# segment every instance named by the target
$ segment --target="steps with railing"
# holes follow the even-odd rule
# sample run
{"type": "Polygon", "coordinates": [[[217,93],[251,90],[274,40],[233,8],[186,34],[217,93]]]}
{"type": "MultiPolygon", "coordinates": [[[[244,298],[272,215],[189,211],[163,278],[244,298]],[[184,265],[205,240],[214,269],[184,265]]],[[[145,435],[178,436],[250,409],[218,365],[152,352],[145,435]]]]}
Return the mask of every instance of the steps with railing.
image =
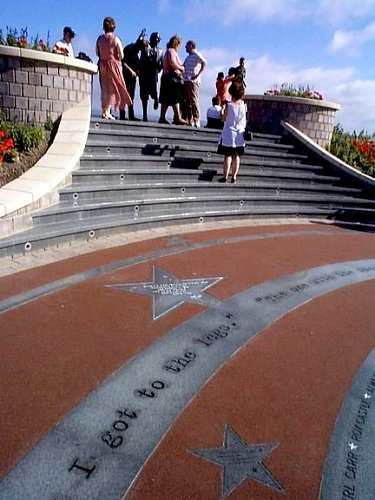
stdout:
{"type": "Polygon", "coordinates": [[[375,221],[375,197],[361,187],[360,182],[353,182],[314,157],[292,137],[261,134],[254,134],[254,140],[247,145],[236,184],[217,182],[222,173],[222,156],[216,154],[219,132],[214,130],[136,122],[112,122],[100,119],[92,119],[89,135],[79,168],[72,173],[72,184],[60,190],[58,204],[33,214],[33,228],[0,241],[0,256],[11,255],[79,239],[89,239],[121,231],[131,231],[155,226],[230,219],[302,217],[312,219],[336,219],[341,221],[362,222],[375,221]]]}

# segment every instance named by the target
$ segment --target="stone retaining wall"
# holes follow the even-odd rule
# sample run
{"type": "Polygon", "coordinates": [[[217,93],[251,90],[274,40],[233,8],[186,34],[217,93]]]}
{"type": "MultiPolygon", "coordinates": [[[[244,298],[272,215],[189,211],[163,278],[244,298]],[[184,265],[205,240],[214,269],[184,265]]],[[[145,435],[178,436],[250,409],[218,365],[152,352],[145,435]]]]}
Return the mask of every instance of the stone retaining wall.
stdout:
{"type": "Polygon", "coordinates": [[[0,46],[0,107],[4,112],[7,119],[28,122],[33,121],[45,123],[48,117],[54,121],[66,110],[83,101],[88,95],[91,99],[93,75],[97,73],[97,66],[88,62],[63,56],[62,55],[14,47],[0,46]]]}
{"type": "Polygon", "coordinates": [[[305,134],[322,147],[326,147],[331,141],[336,113],[341,107],[337,104],[325,101],[303,98],[284,96],[274,96],[246,95],[245,99],[248,111],[248,122],[251,128],[255,132],[278,134],[284,134],[285,130],[280,124],[282,120],[289,123],[305,134]]]}

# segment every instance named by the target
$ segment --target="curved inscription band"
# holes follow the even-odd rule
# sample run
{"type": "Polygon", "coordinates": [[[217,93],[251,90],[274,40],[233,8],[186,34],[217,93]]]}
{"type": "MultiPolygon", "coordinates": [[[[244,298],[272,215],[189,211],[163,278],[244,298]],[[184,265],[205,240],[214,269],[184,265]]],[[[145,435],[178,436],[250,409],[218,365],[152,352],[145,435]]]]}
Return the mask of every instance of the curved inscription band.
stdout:
{"type": "Polygon", "coordinates": [[[320,495],[320,500],[351,499],[366,499],[375,498],[375,464],[374,455],[375,433],[375,348],[367,358],[359,370],[346,396],[336,422],[323,472],[320,495]]]}
{"type": "Polygon", "coordinates": [[[234,353],[272,322],[312,299],[343,287],[375,278],[375,259],[340,263],[311,269],[263,283],[237,295],[196,316],[170,332],[118,371],[82,402],[22,459],[0,485],[0,498],[23,498],[26,492],[29,500],[57,498],[72,499],[81,498],[100,499],[105,498],[120,499],[129,488],[150,455],[179,414],[203,386],[234,353]]]}

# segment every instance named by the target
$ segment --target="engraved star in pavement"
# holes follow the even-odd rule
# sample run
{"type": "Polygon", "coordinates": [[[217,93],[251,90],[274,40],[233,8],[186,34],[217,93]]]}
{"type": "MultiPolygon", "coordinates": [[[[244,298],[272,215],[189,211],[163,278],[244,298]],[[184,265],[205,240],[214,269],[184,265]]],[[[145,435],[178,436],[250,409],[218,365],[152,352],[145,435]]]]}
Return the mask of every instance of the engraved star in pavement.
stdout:
{"type": "Polygon", "coordinates": [[[224,498],[234,491],[245,479],[251,479],[264,484],[271,488],[283,493],[285,492],[284,488],[278,483],[271,473],[263,463],[263,461],[278,445],[278,443],[252,444],[246,444],[233,430],[229,425],[225,425],[223,448],[208,448],[189,450],[195,455],[222,466],[221,487],[221,496],[224,498]]]}
{"type": "Polygon", "coordinates": [[[153,265],[153,281],[149,282],[125,284],[113,285],[107,285],[112,288],[116,288],[134,293],[143,294],[152,296],[153,304],[153,320],[157,319],[184,303],[198,303],[210,306],[215,306],[221,301],[204,293],[204,291],[215,284],[223,278],[221,277],[193,279],[180,279],[169,273],[153,265]]]}
{"type": "Polygon", "coordinates": [[[348,443],[348,445],[352,451],[357,449],[359,447],[352,442],[350,443],[348,443]]]}

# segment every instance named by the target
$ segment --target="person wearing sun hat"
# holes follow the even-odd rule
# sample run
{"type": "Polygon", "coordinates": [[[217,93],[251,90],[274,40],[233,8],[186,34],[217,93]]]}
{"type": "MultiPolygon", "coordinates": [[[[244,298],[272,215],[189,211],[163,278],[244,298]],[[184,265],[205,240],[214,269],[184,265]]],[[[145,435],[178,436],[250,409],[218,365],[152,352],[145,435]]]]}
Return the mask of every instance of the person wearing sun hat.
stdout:
{"type": "Polygon", "coordinates": [[[54,52],[70,57],[75,58],[74,53],[72,45],[72,41],[75,36],[75,32],[73,31],[71,27],[66,26],[63,30],[63,38],[55,43],[53,50],[54,52]]]}

